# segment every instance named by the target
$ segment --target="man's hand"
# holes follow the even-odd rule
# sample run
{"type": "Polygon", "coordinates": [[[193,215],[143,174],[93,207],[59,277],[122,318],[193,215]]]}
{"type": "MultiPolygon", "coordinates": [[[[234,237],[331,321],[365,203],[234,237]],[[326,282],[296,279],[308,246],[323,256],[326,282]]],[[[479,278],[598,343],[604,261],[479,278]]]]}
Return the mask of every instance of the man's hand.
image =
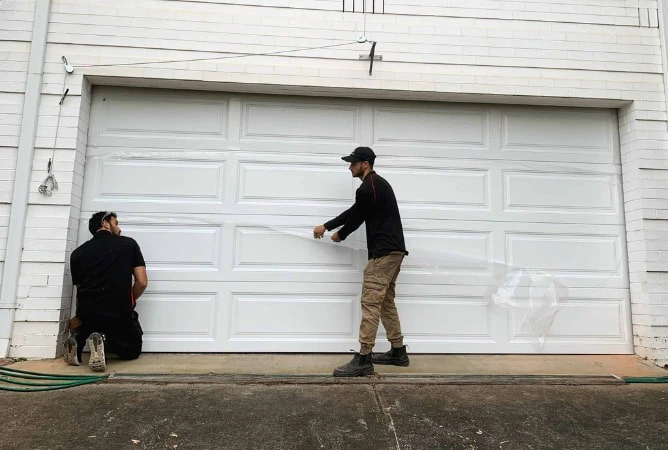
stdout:
{"type": "Polygon", "coordinates": [[[314,228],[313,232],[315,240],[316,239],[319,239],[323,237],[325,232],[327,231],[324,225],[319,225],[315,227],[314,228]]]}
{"type": "Polygon", "coordinates": [[[331,240],[335,242],[341,242],[341,238],[339,236],[338,231],[331,236],[331,240]]]}
{"type": "Polygon", "coordinates": [[[74,333],[82,324],[81,320],[76,315],[70,319],[69,322],[69,329],[70,333],[74,333]]]}

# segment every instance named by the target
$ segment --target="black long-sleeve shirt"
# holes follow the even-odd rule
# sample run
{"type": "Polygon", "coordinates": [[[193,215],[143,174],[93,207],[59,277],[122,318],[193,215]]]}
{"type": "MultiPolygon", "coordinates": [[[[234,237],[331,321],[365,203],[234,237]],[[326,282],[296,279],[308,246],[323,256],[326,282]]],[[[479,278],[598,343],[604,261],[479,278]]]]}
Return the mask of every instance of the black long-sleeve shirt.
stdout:
{"type": "Polygon", "coordinates": [[[344,240],[362,224],[366,222],[366,231],[368,254],[369,259],[385,256],[395,251],[401,251],[408,255],[405,246],[402,223],[395,195],[389,183],[383,178],[372,171],[366,177],[356,192],[356,197],[354,205],[335,218],[325,223],[325,227],[328,231],[343,226],[338,232],[340,239],[344,240]]]}
{"type": "Polygon", "coordinates": [[[132,305],[132,285],[134,268],[146,265],[139,246],[132,238],[115,235],[107,231],[102,230],[96,232],[93,238],[80,246],[71,253],[70,266],[73,284],[77,285],[77,315],[81,318],[97,317],[114,318],[131,317],[132,305]]]}

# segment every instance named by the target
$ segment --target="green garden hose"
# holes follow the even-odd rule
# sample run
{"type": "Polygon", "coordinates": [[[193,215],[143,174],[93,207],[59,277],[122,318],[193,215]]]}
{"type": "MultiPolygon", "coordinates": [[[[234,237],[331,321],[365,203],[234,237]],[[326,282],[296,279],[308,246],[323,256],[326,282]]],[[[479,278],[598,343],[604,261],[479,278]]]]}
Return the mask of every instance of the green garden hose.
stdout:
{"type": "Polygon", "coordinates": [[[25,392],[35,392],[55,390],[96,383],[107,379],[108,375],[69,375],[47,374],[27,371],[5,367],[0,367],[0,391],[25,392]],[[18,385],[24,387],[14,387],[7,385],[18,385]],[[24,381],[26,380],[35,380],[33,381],[24,381]]]}
{"type": "Polygon", "coordinates": [[[627,377],[623,378],[625,383],[668,383],[668,376],[664,376],[660,377],[627,377]]]}

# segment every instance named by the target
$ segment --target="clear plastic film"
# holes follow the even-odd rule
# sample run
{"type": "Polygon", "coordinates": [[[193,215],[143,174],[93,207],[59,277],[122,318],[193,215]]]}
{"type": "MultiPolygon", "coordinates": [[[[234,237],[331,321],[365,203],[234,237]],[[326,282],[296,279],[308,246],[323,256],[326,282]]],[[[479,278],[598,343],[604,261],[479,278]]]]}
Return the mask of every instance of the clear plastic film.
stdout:
{"type": "Polygon", "coordinates": [[[529,337],[537,350],[541,350],[545,344],[545,339],[549,332],[560,307],[559,296],[554,276],[543,272],[531,271],[524,269],[512,269],[507,271],[501,279],[497,289],[491,295],[492,304],[520,312],[522,316],[520,330],[522,334],[529,337]],[[529,296],[520,296],[517,292],[520,286],[526,285],[528,280],[529,296]]]}
{"type": "MultiPolygon", "coordinates": [[[[409,254],[407,258],[413,271],[424,275],[455,278],[461,275],[467,268],[485,271],[492,274],[492,279],[487,286],[482,286],[489,302],[490,314],[500,314],[503,309],[505,314],[511,314],[521,322],[520,331],[523,338],[531,343],[537,352],[542,350],[555,318],[561,307],[560,298],[567,295],[567,290],[554,275],[540,271],[511,267],[501,262],[482,260],[459,253],[437,252],[428,249],[411,247],[409,242],[409,254]]],[[[285,225],[269,225],[251,220],[238,221],[198,216],[138,216],[131,213],[121,214],[121,221],[128,225],[157,225],[211,224],[261,229],[280,235],[308,240],[319,245],[346,248],[356,253],[356,258],[363,263],[367,261],[367,250],[366,241],[355,238],[362,235],[363,231],[358,231],[343,241],[338,243],[331,240],[331,231],[320,239],[313,239],[313,227],[285,225]]]]}

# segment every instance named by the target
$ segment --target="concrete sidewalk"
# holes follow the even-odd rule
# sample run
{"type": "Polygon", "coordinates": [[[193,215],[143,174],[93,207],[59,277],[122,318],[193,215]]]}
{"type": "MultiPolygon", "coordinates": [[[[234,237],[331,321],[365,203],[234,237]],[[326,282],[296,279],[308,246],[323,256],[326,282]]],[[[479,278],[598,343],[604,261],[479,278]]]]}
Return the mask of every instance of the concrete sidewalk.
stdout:
{"type": "MultiPolygon", "coordinates": [[[[469,376],[487,377],[518,376],[538,377],[543,376],[568,377],[650,377],[667,376],[668,372],[634,355],[411,355],[411,365],[405,368],[375,365],[376,375],[388,377],[446,377],[469,376]]],[[[214,375],[229,376],[278,377],[330,376],[335,367],[346,362],[351,358],[351,354],[164,354],[148,353],[133,361],[122,361],[109,358],[106,373],[122,376],[140,375],[179,376],[189,376],[193,377],[214,375]]],[[[11,368],[45,373],[64,374],[91,374],[86,364],[88,355],[84,353],[84,364],[78,367],[67,365],[62,359],[25,361],[12,364],[11,368]]]]}

